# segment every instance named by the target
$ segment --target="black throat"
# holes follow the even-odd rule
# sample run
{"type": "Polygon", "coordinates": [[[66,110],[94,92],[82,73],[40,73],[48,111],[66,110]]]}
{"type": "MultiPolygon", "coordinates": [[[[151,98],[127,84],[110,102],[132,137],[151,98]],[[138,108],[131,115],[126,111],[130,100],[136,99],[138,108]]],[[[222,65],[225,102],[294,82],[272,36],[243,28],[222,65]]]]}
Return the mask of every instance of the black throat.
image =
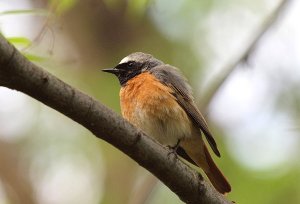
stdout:
{"type": "Polygon", "coordinates": [[[133,70],[132,72],[128,72],[124,73],[120,72],[117,76],[119,80],[121,86],[124,87],[126,85],[127,81],[128,81],[141,73],[141,70],[133,70]]]}
{"type": "Polygon", "coordinates": [[[115,69],[119,70],[118,71],[118,72],[114,74],[117,76],[121,85],[121,86],[125,86],[127,82],[128,81],[136,76],[142,72],[142,69],[143,65],[139,63],[132,61],[128,61],[130,62],[123,63],[116,66],[115,69]]]}

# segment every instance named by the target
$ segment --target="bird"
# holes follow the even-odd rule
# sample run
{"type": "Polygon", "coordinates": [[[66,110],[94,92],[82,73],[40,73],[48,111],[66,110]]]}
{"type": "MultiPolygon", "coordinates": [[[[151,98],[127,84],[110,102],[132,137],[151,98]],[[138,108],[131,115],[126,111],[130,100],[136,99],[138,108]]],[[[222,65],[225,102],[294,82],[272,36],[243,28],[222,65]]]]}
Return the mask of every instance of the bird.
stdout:
{"type": "Polygon", "coordinates": [[[191,87],[179,69],[175,67],[165,63],[149,54],[141,52],[136,52],[130,54],[121,60],[120,63],[113,68],[102,69],[102,71],[114,74],[118,79],[121,86],[120,93],[120,104],[123,117],[135,126],[157,141],[161,144],[173,148],[179,156],[202,169],[216,190],[222,194],[225,194],[231,191],[231,187],[227,179],[219,169],[213,160],[206,144],[203,138],[204,135],[213,152],[219,157],[221,156],[216,143],[209,129],[206,121],[195,104],[191,87]]]}

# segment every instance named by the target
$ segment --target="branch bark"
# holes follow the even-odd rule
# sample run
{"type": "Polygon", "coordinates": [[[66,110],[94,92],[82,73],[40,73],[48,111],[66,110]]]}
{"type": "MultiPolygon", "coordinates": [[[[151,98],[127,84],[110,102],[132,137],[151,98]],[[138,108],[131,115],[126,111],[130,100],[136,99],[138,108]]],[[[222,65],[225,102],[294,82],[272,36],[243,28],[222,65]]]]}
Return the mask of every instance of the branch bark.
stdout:
{"type": "Polygon", "coordinates": [[[230,203],[224,196],[220,194],[204,180],[200,174],[190,168],[177,158],[174,154],[170,154],[169,150],[156,142],[134,127],[114,112],[92,98],[67,84],[29,61],[0,35],[0,85],[23,92],[50,107],[60,112],[83,126],[92,132],[95,136],[108,142],[126,154],[157,177],[175,193],[176,193],[183,202],[194,204],[198,203],[221,204],[230,203]]]}

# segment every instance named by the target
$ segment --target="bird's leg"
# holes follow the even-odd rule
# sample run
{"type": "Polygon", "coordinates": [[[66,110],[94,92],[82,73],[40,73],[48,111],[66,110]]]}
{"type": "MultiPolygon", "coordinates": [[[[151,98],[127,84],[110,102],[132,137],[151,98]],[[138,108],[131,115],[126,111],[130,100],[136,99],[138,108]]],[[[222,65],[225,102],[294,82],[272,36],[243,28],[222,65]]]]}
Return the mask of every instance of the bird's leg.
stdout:
{"type": "Polygon", "coordinates": [[[179,138],[175,146],[170,148],[173,149],[176,153],[177,151],[177,150],[180,144],[181,140],[179,138]]]}
{"type": "Polygon", "coordinates": [[[176,155],[174,156],[177,157],[177,150],[180,144],[181,140],[179,138],[175,146],[169,146],[171,145],[166,146],[170,149],[170,153],[169,151],[168,156],[171,154],[172,154],[176,155]]]}

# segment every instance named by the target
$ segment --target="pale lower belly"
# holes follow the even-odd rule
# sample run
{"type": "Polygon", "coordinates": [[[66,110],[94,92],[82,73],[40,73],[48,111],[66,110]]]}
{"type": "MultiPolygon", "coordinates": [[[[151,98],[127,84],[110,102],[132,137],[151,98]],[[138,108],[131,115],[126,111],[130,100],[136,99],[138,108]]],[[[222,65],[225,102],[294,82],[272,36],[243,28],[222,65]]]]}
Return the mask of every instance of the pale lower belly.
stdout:
{"type": "Polygon", "coordinates": [[[146,111],[136,110],[135,113],[135,120],[132,122],[141,129],[149,136],[155,138],[160,144],[171,146],[175,146],[179,140],[187,137],[191,137],[192,133],[192,125],[188,117],[183,109],[175,111],[176,110],[170,110],[163,112],[159,115],[157,114],[155,115],[144,112],[146,111]]]}

